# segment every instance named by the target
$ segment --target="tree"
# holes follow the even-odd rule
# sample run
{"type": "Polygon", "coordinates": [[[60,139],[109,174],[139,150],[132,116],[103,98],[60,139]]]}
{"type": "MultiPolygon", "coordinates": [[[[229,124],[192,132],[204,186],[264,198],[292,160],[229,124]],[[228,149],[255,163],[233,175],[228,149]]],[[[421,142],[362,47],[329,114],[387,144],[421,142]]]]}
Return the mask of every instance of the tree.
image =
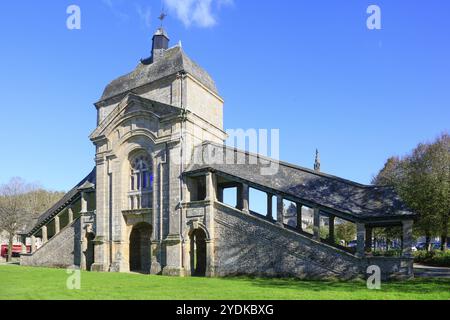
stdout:
{"type": "Polygon", "coordinates": [[[30,216],[27,211],[23,198],[24,194],[31,191],[31,186],[26,184],[21,178],[12,178],[9,183],[0,186],[0,228],[8,233],[8,254],[7,261],[11,261],[14,237],[28,221],[30,216]]]}
{"type": "Polygon", "coordinates": [[[26,183],[22,178],[13,178],[6,184],[0,186],[0,229],[6,232],[8,236],[8,262],[12,257],[12,251],[14,236],[28,225],[41,214],[60,199],[65,194],[62,192],[53,192],[45,190],[37,184],[32,184],[26,183]]]}
{"type": "Polygon", "coordinates": [[[426,237],[426,247],[429,252],[431,245],[431,238],[435,236],[441,236],[442,250],[446,250],[449,225],[450,199],[450,136],[447,134],[442,134],[434,143],[420,144],[408,155],[402,159],[398,158],[390,158],[387,162],[385,166],[374,179],[373,183],[379,185],[389,185],[394,187],[400,196],[411,210],[419,214],[419,219],[415,225],[415,232],[426,237]]]}
{"type": "Polygon", "coordinates": [[[335,227],[336,241],[337,241],[343,240],[347,246],[350,241],[351,241],[355,239],[356,235],[356,227],[354,223],[346,221],[341,223],[336,223],[335,227]]]}

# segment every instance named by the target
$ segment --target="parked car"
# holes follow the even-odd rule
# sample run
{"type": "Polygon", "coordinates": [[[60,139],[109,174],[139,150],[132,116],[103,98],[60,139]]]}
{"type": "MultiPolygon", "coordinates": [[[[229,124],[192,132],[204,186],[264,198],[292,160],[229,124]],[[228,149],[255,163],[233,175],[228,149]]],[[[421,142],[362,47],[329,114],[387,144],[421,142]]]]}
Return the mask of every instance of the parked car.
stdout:
{"type": "Polygon", "coordinates": [[[353,248],[357,247],[357,242],[356,240],[352,240],[354,241],[350,241],[348,244],[348,245],[349,248],[353,248]]]}

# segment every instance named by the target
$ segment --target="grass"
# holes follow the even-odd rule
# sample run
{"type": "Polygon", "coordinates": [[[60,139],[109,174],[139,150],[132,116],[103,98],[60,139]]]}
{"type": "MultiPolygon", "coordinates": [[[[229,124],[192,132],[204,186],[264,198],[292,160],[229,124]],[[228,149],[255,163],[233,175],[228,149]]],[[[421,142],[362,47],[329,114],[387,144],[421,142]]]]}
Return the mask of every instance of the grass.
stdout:
{"type": "Polygon", "coordinates": [[[381,290],[373,291],[366,288],[365,282],[361,281],[344,282],[332,281],[305,281],[290,279],[228,278],[223,279],[215,278],[211,279],[203,278],[177,278],[131,274],[105,273],[97,273],[81,272],[81,290],[67,290],[66,283],[69,276],[66,270],[22,267],[13,265],[0,266],[0,300],[28,300],[32,299],[47,300],[199,300],[374,300],[450,300],[450,279],[419,279],[403,282],[392,282],[383,284],[381,290]]]}

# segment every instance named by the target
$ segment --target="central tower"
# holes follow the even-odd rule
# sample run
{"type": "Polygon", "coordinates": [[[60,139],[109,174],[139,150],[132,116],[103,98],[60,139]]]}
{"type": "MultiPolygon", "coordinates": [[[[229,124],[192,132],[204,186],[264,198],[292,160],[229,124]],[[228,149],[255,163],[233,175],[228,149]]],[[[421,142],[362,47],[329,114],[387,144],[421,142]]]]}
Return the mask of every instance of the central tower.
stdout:
{"type": "Polygon", "coordinates": [[[190,264],[184,253],[188,244],[188,219],[182,205],[192,190],[183,177],[184,168],[190,163],[193,149],[207,140],[221,144],[227,138],[223,128],[223,101],[210,75],[186,55],[180,46],[169,47],[169,36],[161,26],[153,35],[151,57],[140,61],[133,71],[111,82],[105,89],[100,101],[95,104],[97,111],[97,128],[90,137],[96,147],[96,171],[97,175],[96,196],[97,210],[96,215],[95,262],[92,270],[126,272],[131,270],[154,274],[183,275],[190,273],[190,264]]]}

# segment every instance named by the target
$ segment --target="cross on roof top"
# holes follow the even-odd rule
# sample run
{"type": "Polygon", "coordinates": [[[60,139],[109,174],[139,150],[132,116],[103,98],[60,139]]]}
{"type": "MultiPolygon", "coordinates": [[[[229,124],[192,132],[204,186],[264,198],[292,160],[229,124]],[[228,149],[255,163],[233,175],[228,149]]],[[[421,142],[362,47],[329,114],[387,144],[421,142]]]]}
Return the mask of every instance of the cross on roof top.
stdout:
{"type": "Polygon", "coordinates": [[[163,25],[163,21],[167,16],[167,14],[163,11],[165,10],[163,10],[158,18],[161,22],[161,26],[163,25]]]}

